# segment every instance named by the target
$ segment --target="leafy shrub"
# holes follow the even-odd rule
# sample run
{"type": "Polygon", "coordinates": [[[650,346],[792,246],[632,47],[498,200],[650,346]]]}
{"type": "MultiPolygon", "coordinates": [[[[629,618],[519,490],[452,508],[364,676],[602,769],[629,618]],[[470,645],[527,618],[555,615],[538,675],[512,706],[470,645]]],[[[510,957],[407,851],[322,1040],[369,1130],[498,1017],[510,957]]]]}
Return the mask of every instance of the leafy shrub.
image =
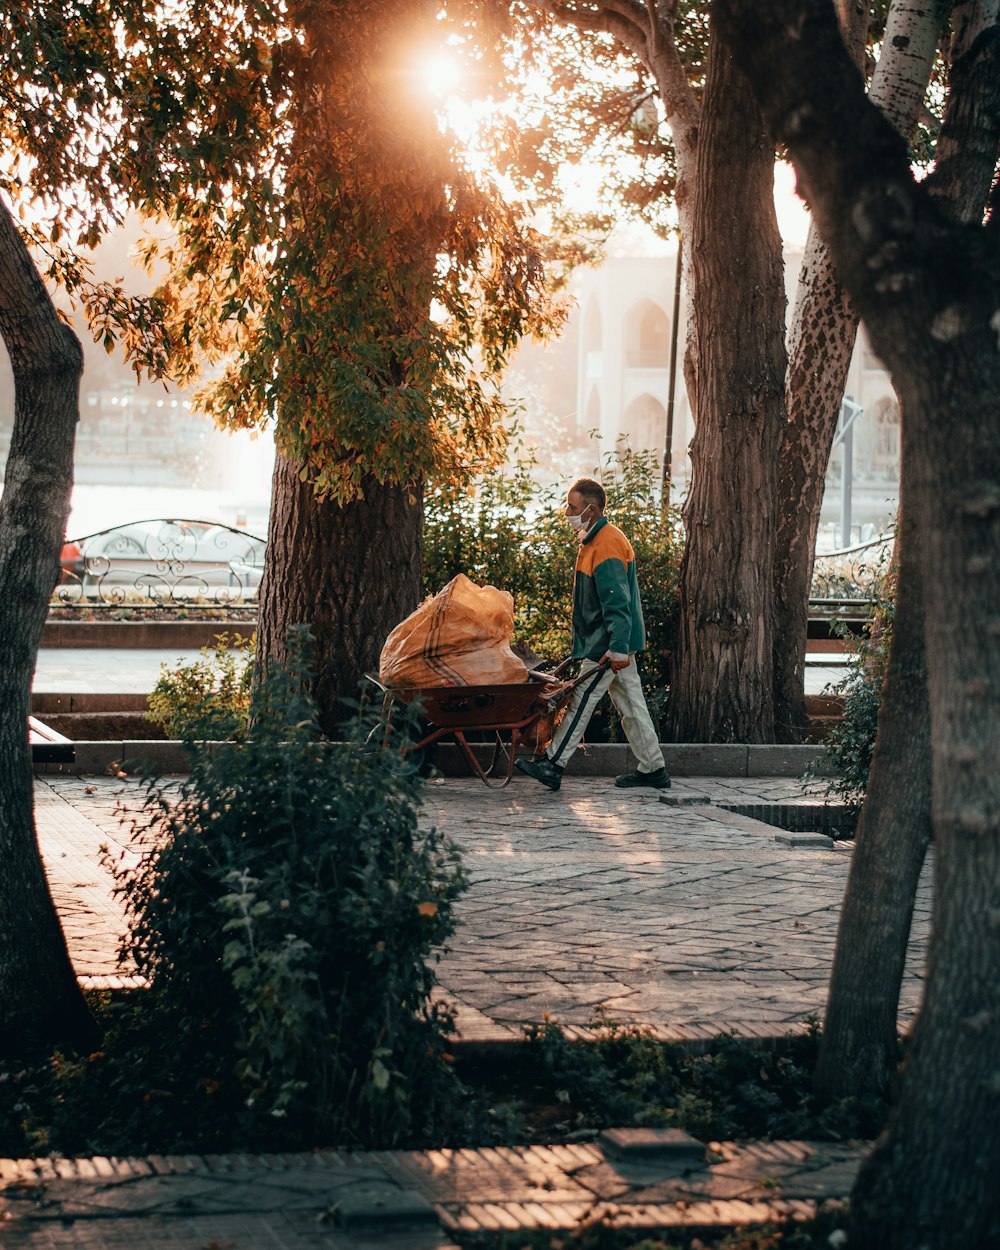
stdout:
{"type": "Polygon", "coordinates": [[[443,1047],[450,1015],[427,1000],[435,978],[427,960],[453,930],[452,903],[465,884],[456,849],[442,834],[418,827],[420,779],[392,737],[364,741],[370,726],[361,714],[347,741],[331,744],[318,736],[303,639],[292,638],[286,667],[272,666],[254,696],[252,735],[244,742],[214,748],[191,742],[191,774],[173,791],[151,782],[124,861],[110,864],[131,923],[121,954],[149,981],[148,1008],[171,1043],[170,1067],[178,1084],[198,1082],[234,1108],[243,1141],[342,1142],[386,1145],[412,1137],[433,1113],[434,1100],[454,1085],[443,1047]]]}
{"type": "Polygon", "coordinates": [[[593,1024],[595,1041],[587,1043],[570,1042],[557,1024],[547,1023],[526,1030],[534,1064],[558,1099],[574,1112],[576,1127],[599,1128],[624,1125],[681,1128],[704,1141],[754,1137],[771,1138],[870,1136],[879,1130],[886,1114],[885,1105],[874,1100],[819,1106],[812,1093],[812,1079],[819,1033],[815,1025],[805,1035],[789,1036],[778,1049],[723,1034],[704,1053],[694,1054],[657,1041],[648,1030],[598,1019],[593,1024]]]}
{"type": "Polygon", "coordinates": [[[493,1250],[829,1250],[836,1242],[830,1235],[847,1222],[844,1213],[835,1209],[820,1210],[811,1220],[790,1219],[787,1223],[769,1222],[759,1225],[734,1229],[673,1228],[668,1232],[643,1233],[636,1230],[616,1227],[613,1220],[598,1215],[570,1232],[553,1236],[551,1232],[537,1230],[501,1234],[499,1240],[465,1233],[458,1233],[459,1245],[477,1250],[489,1246],[493,1250]]]}
{"type": "Polygon", "coordinates": [[[859,805],[865,794],[877,730],[882,687],[888,665],[895,603],[895,584],[892,572],[887,572],[883,562],[881,575],[872,591],[869,619],[861,636],[852,635],[845,629],[838,631],[856,658],[842,679],[829,688],[844,699],[842,719],[832,727],[826,739],[824,755],[835,772],[827,791],[837,794],[849,803],[859,805]]]}
{"type": "MultiPolygon", "coordinates": [[[[452,485],[437,486],[425,499],[424,590],[434,594],[460,571],[481,584],[488,583],[511,592],[515,601],[515,638],[548,662],[564,658],[570,652],[574,570],[577,546],[561,512],[570,481],[543,487],[534,479],[532,458],[519,457],[514,465],[487,477],[478,484],[475,497],[452,485]]],[[[648,644],[639,664],[653,718],[663,710],[678,616],[678,584],[682,546],[680,519],[675,511],[662,512],[659,501],[659,462],[653,453],[632,451],[623,440],[614,452],[603,455],[600,479],[608,494],[607,516],[626,533],[635,550],[648,644]]]]}
{"type": "Polygon", "coordinates": [[[222,741],[244,737],[246,732],[253,680],[255,635],[251,637],[223,633],[215,636],[215,646],[202,648],[200,659],[188,664],[163,665],[157,682],[148,698],[148,719],[163,728],[168,738],[207,741],[222,741]]]}

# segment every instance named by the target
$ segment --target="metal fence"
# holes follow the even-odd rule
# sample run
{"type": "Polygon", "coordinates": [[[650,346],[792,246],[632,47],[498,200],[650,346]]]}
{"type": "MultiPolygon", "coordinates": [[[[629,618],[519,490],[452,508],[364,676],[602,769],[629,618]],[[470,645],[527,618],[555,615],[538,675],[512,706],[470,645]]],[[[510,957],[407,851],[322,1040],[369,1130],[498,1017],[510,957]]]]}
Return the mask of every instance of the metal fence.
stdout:
{"type": "Polygon", "coordinates": [[[893,537],[890,533],[866,543],[815,556],[810,605],[827,607],[836,603],[855,604],[868,603],[875,597],[888,570],[892,551],[893,537]]]}
{"type": "Polygon", "coordinates": [[[115,607],[148,605],[180,608],[200,605],[255,606],[264,566],[266,540],[243,530],[212,522],[162,518],[134,522],[66,541],[60,557],[60,577],[52,598],[53,607],[115,607]]]}
{"type": "MultiPolygon", "coordinates": [[[[266,540],[241,529],[206,521],[159,518],[133,522],[66,541],[61,553],[59,582],[52,596],[53,607],[115,607],[148,605],[177,608],[204,605],[255,607],[264,566],[266,540]]],[[[887,535],[868,543],[820,555],[816,558],[810,603],[817,606],[837,602],[859,602],[871,599],[887,569],[893,537],[887,535]]]]}

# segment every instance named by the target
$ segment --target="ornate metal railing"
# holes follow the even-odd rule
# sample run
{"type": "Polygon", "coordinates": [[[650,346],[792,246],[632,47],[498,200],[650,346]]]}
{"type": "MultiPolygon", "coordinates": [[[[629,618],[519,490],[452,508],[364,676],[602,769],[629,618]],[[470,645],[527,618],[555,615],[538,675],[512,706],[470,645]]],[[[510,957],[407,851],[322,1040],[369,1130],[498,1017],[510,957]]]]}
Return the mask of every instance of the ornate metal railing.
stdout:
{"type": "Polygon", "coordinates": [[[889,568],[893,539],[893,535],[884,535],[866,543],[816,556],[810,599],[811,604],[824,603],[869,601],[874,597],[889,568]]]}
{"type": "Polygon", "coordinates": [[[149,604],[159,607],[188,607],[201,604],[225,606],[255,606],[264,566],[265,540],[242,530],[211,522],[162,518],[134,522],[67,541],[61,552],[59,581],[52,598],[53,607],[116,607],[149,604]]]}

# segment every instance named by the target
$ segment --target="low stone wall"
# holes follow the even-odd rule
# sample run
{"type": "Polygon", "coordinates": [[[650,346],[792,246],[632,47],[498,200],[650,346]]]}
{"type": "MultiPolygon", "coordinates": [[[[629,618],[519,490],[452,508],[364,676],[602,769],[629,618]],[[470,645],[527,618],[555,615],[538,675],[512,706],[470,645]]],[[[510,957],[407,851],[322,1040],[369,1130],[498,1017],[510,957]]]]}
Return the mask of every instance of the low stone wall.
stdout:
{"type": "MultiPolygon", "coordinates": [[[[662,746],[667,771],[673,776],[776,777],[801,777],[810,766],[817,775],[823,775],[817,759],[821,748],[815,746],[668,744],[662,746]]],[[[187,757],[181,742],[120,740],[116,741],[74,741],[76,759],[73,764],[35,766],[38,773],[104,774],[119,769],[132,774],[155,772],[166,774],[187,773],[187,757]]],[[[635,760],[625,744],[594,744],[576,753],[571,765],[573,774],[584,776],[613,776],[635,768],[635,760]]],[[[435,764],[445,776],[468,775],[468,770],[456,747],[448,743],[440,743],[435,764]]],[[[488,762],[487,750],[482,747],[482,763],[488,762]]]]}
{"type": "Polygon", "coordinates": [[[220,620],[210,621],[78,621],[50,620],[45,623],[41,644],[45,648],[113,648],[158,649],[178,647],[192,649],[213,646],[217,635],[228,634],[231,642],[236,636],[250,638],[256,627],[253,622],[220,620]]]}

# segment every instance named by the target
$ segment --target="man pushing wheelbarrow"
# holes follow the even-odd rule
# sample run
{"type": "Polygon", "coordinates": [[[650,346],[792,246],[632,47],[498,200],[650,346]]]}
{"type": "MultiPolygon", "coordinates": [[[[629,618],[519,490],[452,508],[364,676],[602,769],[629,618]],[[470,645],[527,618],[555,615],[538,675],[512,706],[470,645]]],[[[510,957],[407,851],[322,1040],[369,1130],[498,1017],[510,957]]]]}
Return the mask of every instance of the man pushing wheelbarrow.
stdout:
{"type": "Polygon", "coordinates": [[[606,492],[598,481],[582,477],[569,489],[566,508],[567,521],[576,532],[580,544],[575,571],[572,656],[581,660],[581,681],[573,690],[564,716],[543,756],[515,761],[517,769],[555,791],[560,788],[562,776],[601,698],[607,692],[621,719],[625,735],[638,763],[636,771],[616,777],[615,785],[621,788],[642,787],[669,789],[671,782],[664,766],[661,748],[647,707],[634,655],[645,647],[645,631],[635,568],[634,550],[625,535],[605,518],[606,492]]]}
{"type": "Polygon", "coordinates": [[[493,586],[478,587],[461,573],[393,630],[383,647],[378,684],[386,695],[385,710],[390,717],[394,701],[421,706],[426,730],[410,750],[430,748],[443,736],[452,736],[473,772],[487,783],[502,755],[506,763],[505,785],[515,767],[553,790],[559,790],[565,766],[576,748],[601,697],[609,692],[639,765],[636,771],[615,779],[618,787],[649,786],[661,790],[670,786],[633,657],[646,643],[632,548],[625,536],[603,516],[607,495],[594,479],[582,478],[568,492],[567,518],[580,537],[574,598],[572,657],[582,661],[578,675],[570,681],[559,679],[560,668],[551,674],[529,669],[510,647],[513,631],[513,598],[493,586]],[[545,727],[563,706],[565,712],[545,753],[532,759],[515,759],[518,746],[534,736],[539,748],[546,738],[545,727]],[[493,762],[484,770],[465,735],[471,731],[495,734],[493,762]]]}
{"type": "Polygon", "coordinates": [[[441,737],[452,737],[471,770],[488,785],[502,759],[505,764],[503,785],[511,779],[518,746],[541,744],[549,737],[545,729],[580,680],[589,680],[589,673],[568,681],[558,677],[563,665],[551,673],[530,669],[510,646],[513,633],[513,600],[511,594],[491,586],[479,587],[460,573],[442,591],[428,599],[390,634],[382,651],[379,678],[369,677],[385,694],[383,713],[390,720],[396,703],[418,707],[423,727],[407,749],[413,753],[430,750],[441,737]],[[483,768],[468,734],[480,739],[483,734],[493,735],[494,747],[492,763],[483,768]]]}

